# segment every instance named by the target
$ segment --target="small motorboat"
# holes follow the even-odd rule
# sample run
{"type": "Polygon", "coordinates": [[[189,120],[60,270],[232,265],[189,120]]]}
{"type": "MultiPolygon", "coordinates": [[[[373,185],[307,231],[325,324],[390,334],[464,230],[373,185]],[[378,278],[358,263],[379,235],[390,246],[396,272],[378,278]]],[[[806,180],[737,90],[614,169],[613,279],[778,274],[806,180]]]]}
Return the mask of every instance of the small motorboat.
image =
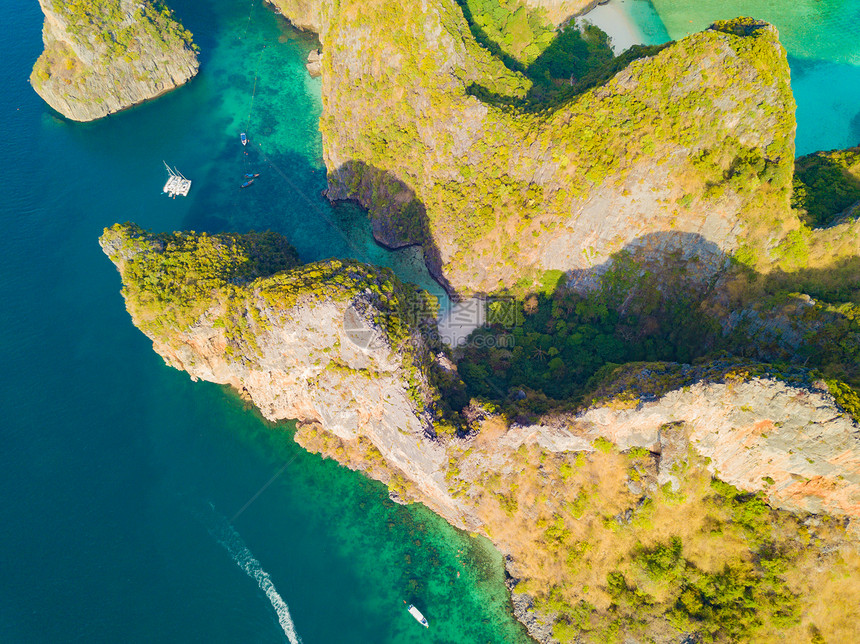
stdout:
{"type": "Polygon", "coordinates": [[[240,139],[243,146],[246,146],[248,141],[246,134],[247,133],[242,132],[240,135],[240,139]]]}
{"type": "Polygon", "coordinates": [[[429,625],[426,619],[420,611],[410,603],[408,606],[408,612],[421,624],[426,628],[429,628],[429,625]]]}
{"type": "Polygon", "coordinates": [[[243,178],[250,179],[254,179],[260,176],[259,173],[245,173],[243,178]]]}
{"type": "Polygon", "coordinates": [[[242,188],[246,188],[254,183],[254,179],[252,178],[243,183],[240,187],[242,188]]]}

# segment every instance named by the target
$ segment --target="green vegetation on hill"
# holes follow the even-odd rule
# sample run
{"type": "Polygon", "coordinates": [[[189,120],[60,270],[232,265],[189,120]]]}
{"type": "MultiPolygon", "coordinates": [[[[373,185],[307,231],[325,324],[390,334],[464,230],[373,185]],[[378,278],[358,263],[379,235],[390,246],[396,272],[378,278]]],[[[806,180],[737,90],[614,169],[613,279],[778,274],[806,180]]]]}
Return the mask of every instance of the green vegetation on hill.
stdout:
{"type": "Polygon", "coordinates": [[[535,61],[552,43],[555,36],[553,27],[548,18],[544,9],[531,9],[518,0],[457,0],[463,11],[478,42],[499,57],[511,68],[520,71],[535,61]]]}
{"type": "MultiPolygon", "coordinates": [[[[851,149],[812,153],[796,160],[792,202],[793,207],[800,211],[804,222],[815,228],[825,227],[830,224],[849,207],[860,202],[860,146],[851,149]]],[[[860,210],[855,216],[860,215],[860,210]]]]}
{"type": "Polygon", "coordinates": [[[697,311],[697,302],[681,295],[666,300],[656,295],[648,305],[644,296],[625,312],[619,313],[617,301],[602,291],[585,297],[560,287],[553,295],[536,294],[523,299],[490,303],[490,326],[475,332],[458,365],[462,377],[472,395],[499,402],[518,398],[520,388],[532,392],[527,403],[533,412],[545,412],[551,405],[541,394],[556,402],[574,402],[591,389],[591,380],[600,369],[608,364],[666,361],[689,362],[707,352],[712,346],[716,323],[697,311]]]}
{"type": "MultiPolygon", "coordinates": [[[[691,451],[671,468],[676,484],[657,485],[656,467],[661,458],[641,448],[622,453],[604,439],[589,453],[550,453],[532,445],[507,452],[492,444],[473,443],[449,468],[449,484],[461,501],[474,506],[488,533],[511,554],[518,583],[513,591],[530,594],[539,612],[554,615],[553,635],[563,643],[646,641],[746,642],[804,641],[813,630],[841,642],[855,627],[841,619],[858,596],[850,581],[860,565],[843,522],[827,517],[811,517],[770,509],[761,494],[748,494],[709,475],[704,460],[691,451]],[[483,451],[492,450],[493,460],[486,459],[483,451]],[[498,472],[501,461],[507,474],[498,472]]],[[[666,426],[665,431],[683,433],[683,427],[666,426]]]]}
{"type": "Polygon", "coordinates": [[[390,0],[379,0],[353,13],[343,4],[338,11],[348,17],[325,33],[330,83],[321,125],[327,157],[345,160],[329,172],[332,198],[356,198],[369,207],[386,244],[424,243],[439,260],[441,271],[458,292],[488,292],[538,279],[546,268],[565,268],[577,262],[572,257],[555,258],[543,248],[550,237],[570,238],[571,254],[607,254],[639,235],[676,226],[696,228],[713,208],[738,219],[753,262],[766,262],[767,240],[787,226],[792,163],[793,103],[784,53],[769,26],[727,23],[662,48],[640,48],[613,60],[600,31],[564,29],[523,74],[511,71],[473,39],[458,5],[441,1],[431,14],[395,11],[390,0]],[[612,248],[588,248],[576,226],[576,214],[597,190],[618,204],[635,199],[651,216],[618,226],[612,248]],[[377,67],[364,60],[345,30],[379,30],[383,24],[392,33],[375,50],[399,64],[377,67]],[[443,34],[435,41],[425,39],[426,19],[439,21],[443,34]],[[691,70],[689,60],[715,60],[704,74],[691,70]],[[665,154],[656,168],[643,169],[640,164],[656,154],[665,154]],[[728,91],[732,101],[720,99],[728,91]]]}
{"type": "MultiPolygon", "coordinates": [[[[613,61],[605,57],[606,39],[597,32],[565,30],[548,42],[538,22],[506,0],[467,0],[472,19],[530,78],[509,72],[464,44],[475,65],[457,80],[492,86],[482,140],[449,165],[435,153],[453,154],[454,136],[432,127],[457,111],[456,100],[475,101],[443,85],[429,51],[406,47],[402,67],[388,66],[366,91],[381,101],[359,117],[365,136],[349,140],[337,151],[357,160],[346,192],[364,190],[377,205],[403,209],[391,228],[429,243],[442,232],[458,242],[449,267],[489,258],[505,266],[493,288],[510,287],[516,297],[491,303],[489,328],[477,331],[457,359],[465,390],[436,372],[428,375],[451,396],[431,402],[440,410],[437,432],[451,435],[470,397],[493,401],[509,416],[541,413],[573,403],[634,371],[620,363],[729,358],[688,372],[678,365],[649,365],[653,395],[692,376],[741,380],[755,374],[736,360],[776,356],[775,374],[793,378],[792,362],[821,369],[837,402],[856,418],[860,411],[860,338],[860,309],[849,279],[841,277],[830,291],[823,276],[755,274],[774,254],[794,267],[808,268],[811,231],[786,214],[793,152],[790,114],[773,112],[789,103],[783,55],[759,23],[740,18],[665,49],[639,49],[613,61]],[[651,157],[666,142],[695,150],[676,177],[685,192],[664,206],[680,211],[742,201],[743,244],[735,269],[766,295],[755,312],[769,324],[799,285],[820,300],[803,314],[799,346],[782,347],[780,337],[796,330],[776,327],[767,343],[751,322],[724,336],[726,293],[713,294],[714,283],[694,286],[683,262],[649,273],[631,254],[616,253],[599,289],[584,297],[566,289],[560,272],[528,272],[518,260],[532,241],[557,233],[558,223],[532,220],[622,181],[627,161],[651,157]],[[749,146],[702,117],[719,97],[689,88],[692,80],[758,97],[762,86],[780,100],[749,105],[774,128],[770,145],[749,146]],[[550,189],[524,177],[541,170],[534,148],[567,173],[550,189]],[[585,93],[643,54],[656,59],[640,62],[623,87],[585,93]],[[422,111],[388,90],[416,85],[429,105],[422,111]],[[722,57],[727,47],[741,55],[704,71],[689,68],[689,59],[722,57]],[[519,46],[530,37],[547,43],[543,50],[519,46]],[[429,133],[439,139],[426,149],[419,144],[429,133]],[[528,293],[543,275],[543,290],[528,293]],[[558,84],[573,73],[578,83],[558,84]]],[[[563,642],[609,642],[650,637],[663,642],[689,633],[688,641],[735,642],[845,633],[845,627],[822,622],[828,604],[854,607],[851,593],[841,593],[838,579],[856,577],[858,559],[842,549],[844,532],[840,522],[770,510],[761,495],[744,493],[712,477],[692,452],[671,470],[679,485],[656,485],[657,457],[642,449],[623,453],[601,438],[592,454],[550,453],[531,446],[463,466],[484,435],[469,448],[451,457],[446,478],[455,497],[475,506],[488,534],[508,545],[524,577],[518,590],[532,595],[539,610],[558,615],[553,634],[563,642]]],[[[393,346],[405,354],[417,311],[427,311],[426,296],[383,270],[340,259],[298,267],[295,253],[283,239],[271,233],[243,235],[150,234],[130,224],[106,230],[102,241],[123,274],[124,293],[137,325],[166,342],[206,316],[214,328],[225,328],[229,355],[253,360],[257,335],[304,298],[372,298],[393,346]]],[[[850,180],[821,161],[798,169],[794,202],[813,218],[827,218],[846,193],[829,194],[828,185],[850,180]]],[[[609,404],[636,406],[642,392],[626,381],[609,404]]],[[[358,100],[328,115],[327,132],[362,109],[358,100]]],[[[421,25],[415,15],[398,16],[398,44],[421,25]]],[[[375,5],[355,20],[378,28],[375,5]]],[[[835,155],[836,162],[850,168],[856,157],[835,155]]],[[[384,469],[380,451],[367,448],[375,464],[384,469]]]]}
{"type": "Polygon", "coordinates": [[[571,84],[592,70],[602,68],[610,64],[613,58],[608,37],[603,31],[593,25],[587,24],[579,28],[575,25],[569,24],[561,29],[551,43],[528,68],[528,74],[534,81],[549,84],[556,80],[567,81],[571,84]]]}
{"type": "Polygon", "coordinates": [[[149,233],[135,224],[116,224],[104,232],[103,243],[109,244],[112,261],[123,261],[123,295],[142,323],[141,328],[165,337],[172,331],[183,330],[193,325],[197,318],[224,294],[245,286],[257,278],[293,268],[298,264],[297,254],[282,236],[270,232],[245,234],[225,233],[214,235],[190,232],[149,233]]]}
{"type": "Polygon", "coordinates": [[[402,346],[425,315],[433,315],[435,308],[430,296],[416,286],[401,283],[389,269],[372,267],[350,260],[332,260],[299,265],[296,253],[283,236],[271,232],[211,235],[191,232],[150,233],[133,224],[116,224],[104,232],[100,242],[123,275],[123,294],[136,326],[169,345],[178,333],[189,331],[205,314],[213,327],[225,329],[229,352],[249,359],[258,352],[256,334],[267,330],[273,322],[290,315],[291,310],[301,298],[342,301],[361,295],[370,298],[381,312],[377,323],[384,328],[393,347],[402,346]]]}
{"type": "MultiPolygon", "coordinates": [[[[580,604],[577,626],[600,632],[645,629],[648,614],[663,614],[670,625],[680,632],[695,634],[706,642],[747,641],[766,623],[775,629],[793,626],[799,621],[799,597],[787,587],[783,576],[792,565],[789,553],[802,545],[789,539],[773,542],[773,521],[792,522],[787,513],[772,512],[759,495],[747,494],[714,478],[711,482],[712,492],[701,498],[713,523],[709,528],[720,535],[726,528],[749,543],[749,552],[739,557],[729,557],[713,570],[703,570],[685,557],[682,540],[676,535],[665,541],[647,547],[640,545],[627,555],[624,569],[607,573],[606,587],[612,601],[609,619],[591,621],[595,608],[580,604]]],[[[571,621],[563,621],[554,628],[562,642],[576,641],[577,632],[571,632],[571,621]]]]}
{"type": "Polygon", "coordinates": [[[157,96],[185,82],[198,71],[197,46],[193,44],[191,34],[177,21],[172,12],[158,0],[131,2],[116,0],[40,0],[47,19],[43,31],[44,50],[34,65],[30,77],[31,85],[46,102],[63,115],[76,121],[90,121],[157,96]]]}
{"type": "Polygon", "coordinates": [[[829,390],[839,406],[847,412],[856,422],[860,423],[860,395],[857,390],[853,389],[847,384],[838,380],[832,379],[826,381],[829,390]]]}
{"type": "Polygon", "coordinates": [[[119,0],[51,0],[51,8],[69,21],[69,30],[83,44],[92,39],[107,47],[108,56],[138,56],[142,38],[145,34],[165,52],[174,47],[193,47],[192,34],[177,21],[169,8],[158,0],[142,0],[129,21],[119,0]]]}
{"type": "MultiPolygon", "coordinates": [[[[529,7],[518,0],[458,0],[475,39],[512,70],[523,73],[533,84],[528,100],[519,104],[526,107],[572,95],[596,84],[597,77],[606,78],[603,74],[611,65],[613,58],[607,34],[591,24],[578,24],[573,19],[556,30],[548,18],[545,8],[529,7]],[[581,82],[586,76],[589,82],[581,82]]],[[[480,94],[480,88],[475,88],[476,93],[480,94]]]]}
{"type": "MultiPolygon", "coordinates": [[[[501,405],[510,414],[531,417],[555,409],[590,403],[605,374],[625,363],[677,362],[702,364],[716,360],[736,360],[772,363],[769,369],[772,374],[789,376],[799,364],[827,379],[839,404],[856,418],[860,416],[860,305],[849,302],[830,304],[821,299],[785,321],[780,321],[785,295],[775,295],[760,304],[753,318],[756,324],[740,323],[732,333],[724,334],[720,318],[708,312],[708,301],[701,295],[670,290],[664,295],[647,282],[625,291],[629,298],[622,304],[607,287],[582,297],[562,287],[550,295],[539,293],[522,298],[490,303],[489,326],[474,332],[465,348],[459,351],[458,369],[469,395],[501,405]],[[790,328],[798,340],[779,344],[790,328]]],[[[720,380],[722,373],[712,373],[706,377],[720,380]]],[[[687,383],[672,379],[674,388],[687,383]]],[[[638,394],[629,392],[632,401],[638,394]]]]}

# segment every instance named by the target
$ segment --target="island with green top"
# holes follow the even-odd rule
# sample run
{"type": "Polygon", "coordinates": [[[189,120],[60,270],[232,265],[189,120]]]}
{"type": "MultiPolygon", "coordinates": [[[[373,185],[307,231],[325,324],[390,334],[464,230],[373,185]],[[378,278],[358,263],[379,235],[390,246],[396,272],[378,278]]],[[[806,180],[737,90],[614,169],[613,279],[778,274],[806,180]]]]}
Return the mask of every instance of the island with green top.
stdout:
{"type": "Polygon", "coordinates": [[[199,65],[191,34],[176,19],[170,9],[157,0],[39,0],[46,19],[43,28],[44,51],[34,65],[29,81],[36,92],[53,108],[68,118],[78,121],[91,121],[156,97],[184,84],[197,73],[199,65]]]}

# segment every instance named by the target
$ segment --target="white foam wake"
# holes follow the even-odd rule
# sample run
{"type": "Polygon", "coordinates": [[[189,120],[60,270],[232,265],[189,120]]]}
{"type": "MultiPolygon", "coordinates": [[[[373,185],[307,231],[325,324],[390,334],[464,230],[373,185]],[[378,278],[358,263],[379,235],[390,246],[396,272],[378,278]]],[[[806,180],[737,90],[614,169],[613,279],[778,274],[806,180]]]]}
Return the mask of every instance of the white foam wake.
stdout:
{"type": "Polygon", "coordinates": [[[297,634],[287,605],[277,591],[269,575],[261,566],[260,562],[255,558],[238,533],[226,519],[219,517],[218,526],[209,531],[228,552],[240,568],[250,577],[256,580],[257,584],[263,590],[277,614],[280,625],[291,644],[301,644],[301,640],[297,634]]]}

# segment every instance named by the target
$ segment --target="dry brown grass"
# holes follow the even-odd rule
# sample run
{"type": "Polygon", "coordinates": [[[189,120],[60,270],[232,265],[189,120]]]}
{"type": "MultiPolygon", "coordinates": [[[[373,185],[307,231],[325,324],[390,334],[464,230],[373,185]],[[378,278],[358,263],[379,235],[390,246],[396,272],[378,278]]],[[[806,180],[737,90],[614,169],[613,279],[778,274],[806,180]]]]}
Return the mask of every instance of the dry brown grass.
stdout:
{"type": "MultiPolygon", "coordinates": [[[[483,446],[476,443],[463,464],[463,478],[475,477],[470,497],[491,538],[513,557],[512,574],[521,579],[520,591],[534,595],[539,605],[552,594],[552,606],[575,606],[584,600],[597,609],[590,622],[599,628],[592,635],[600,642],[599,627],[613,602],[607,590],[607,574],[619,570],[631,584],[650,595],[656,607],[642,609],[640,629],[650,636],[672,633],[662,613],[670,607],[660,603],[674,600],[677,587],[649,577],[635,560],[638,553],[680,537],[686,562],[704,573],[719,573],[728,565],[753,570],[755,552],[748,532],[734,521],[731,509],[714,501],[715,493],[703,462],[691,455],[687,470],[679,474],[683,485],[677,494],[652,487],[645,505],[627,487],[632,478],[644,484],[655,472],[649,456],[634,458],[618,452],[581,454],[548,454],[533,446],[508,452],[502,465],[496,460],[495,471],[481,470],[483,446]],[[499,498],[516,499],[516,509],[508,512],[499,498]],[[614,519],[632,510],[629,523],[614,519]]],[[[834,520],[818,530],[812,543],[806,529],[789,513],[773,513],[772,538],[788,556],[791,565],[784,582],[798,597],[801,621],[787,630],[783,624],[764,623],[751,637],[750,642],[808,642],[813,624],[829,642],[859,641],[860,629],[850,618],[852,606],[860,605],[860,561],[856,542],[850,542],[834,520]],[[820,554],[824,544],[836,548],[832,554],[820,554]]]]}
{"type": "MultiPolygon", "coordinates": [[[[607,575],[620,571],[630,586],[650,595],[650,603],[634,607],[635,615],[625,623],[628,634],[660,641],[676,635],[665,616],[677,597],[678,581],[650,577],[637,558],[641,552],[680,538],[686,563],[704,575],[721,572],[727,567],[755,571],[756,548],[768,541],[775,543],[789,569],[781,576],[784,586],[796,596],[799,612],[796,624],[774,623],[763,610],[764,623],[744,640],[752,642],[808,642],[816,631],[828,642],[860,642],[860,630],[852,614],[860,602],[860,553],[855,535],[847,535],[840,521],[819,516],[805,526],[800,518],[781,511],[765,515],[761,535],[741,526],[731,507],[718,501],[704,463],[691,453],[687,466],[676,473],[682,485],[678,493],[654,486],[656,469],[651,455],[623,454],[613,450],[553,455],[533,446],[502,452],[493,440],[504,432],[504,425],[490,421],[468,450],[453,446],[449,471],[452,489],[466,490],[460,500],[472,505],[486,532],[501,550],[512,555],[511,573],[520,580],[518,591],[531,593],[539,607],[564,613],[586,601],[592,611],[585,619],[591,631],[576,634],[583,641],[610,641],[619,612],[607,588],[607,575]],[[628,484],[644,486],[648,501],[630,491],[628,484]]],[[[312,426],[303,426],[295,436],[302,446],[383,481],[404,498],[420,500],[418,489],[385,464],[379,452],[365,439],[346,442],[312,426]]]]}
{"type": "Polygon", "coordinates": [[[475,447],[482,448],[490,445],[494,445],[499,438],[507,431],[508,427],[506,420],[502,417],[497,415],[493,415],[483,421],[480,426],[480,430],[475,439],[475,447]]]}

